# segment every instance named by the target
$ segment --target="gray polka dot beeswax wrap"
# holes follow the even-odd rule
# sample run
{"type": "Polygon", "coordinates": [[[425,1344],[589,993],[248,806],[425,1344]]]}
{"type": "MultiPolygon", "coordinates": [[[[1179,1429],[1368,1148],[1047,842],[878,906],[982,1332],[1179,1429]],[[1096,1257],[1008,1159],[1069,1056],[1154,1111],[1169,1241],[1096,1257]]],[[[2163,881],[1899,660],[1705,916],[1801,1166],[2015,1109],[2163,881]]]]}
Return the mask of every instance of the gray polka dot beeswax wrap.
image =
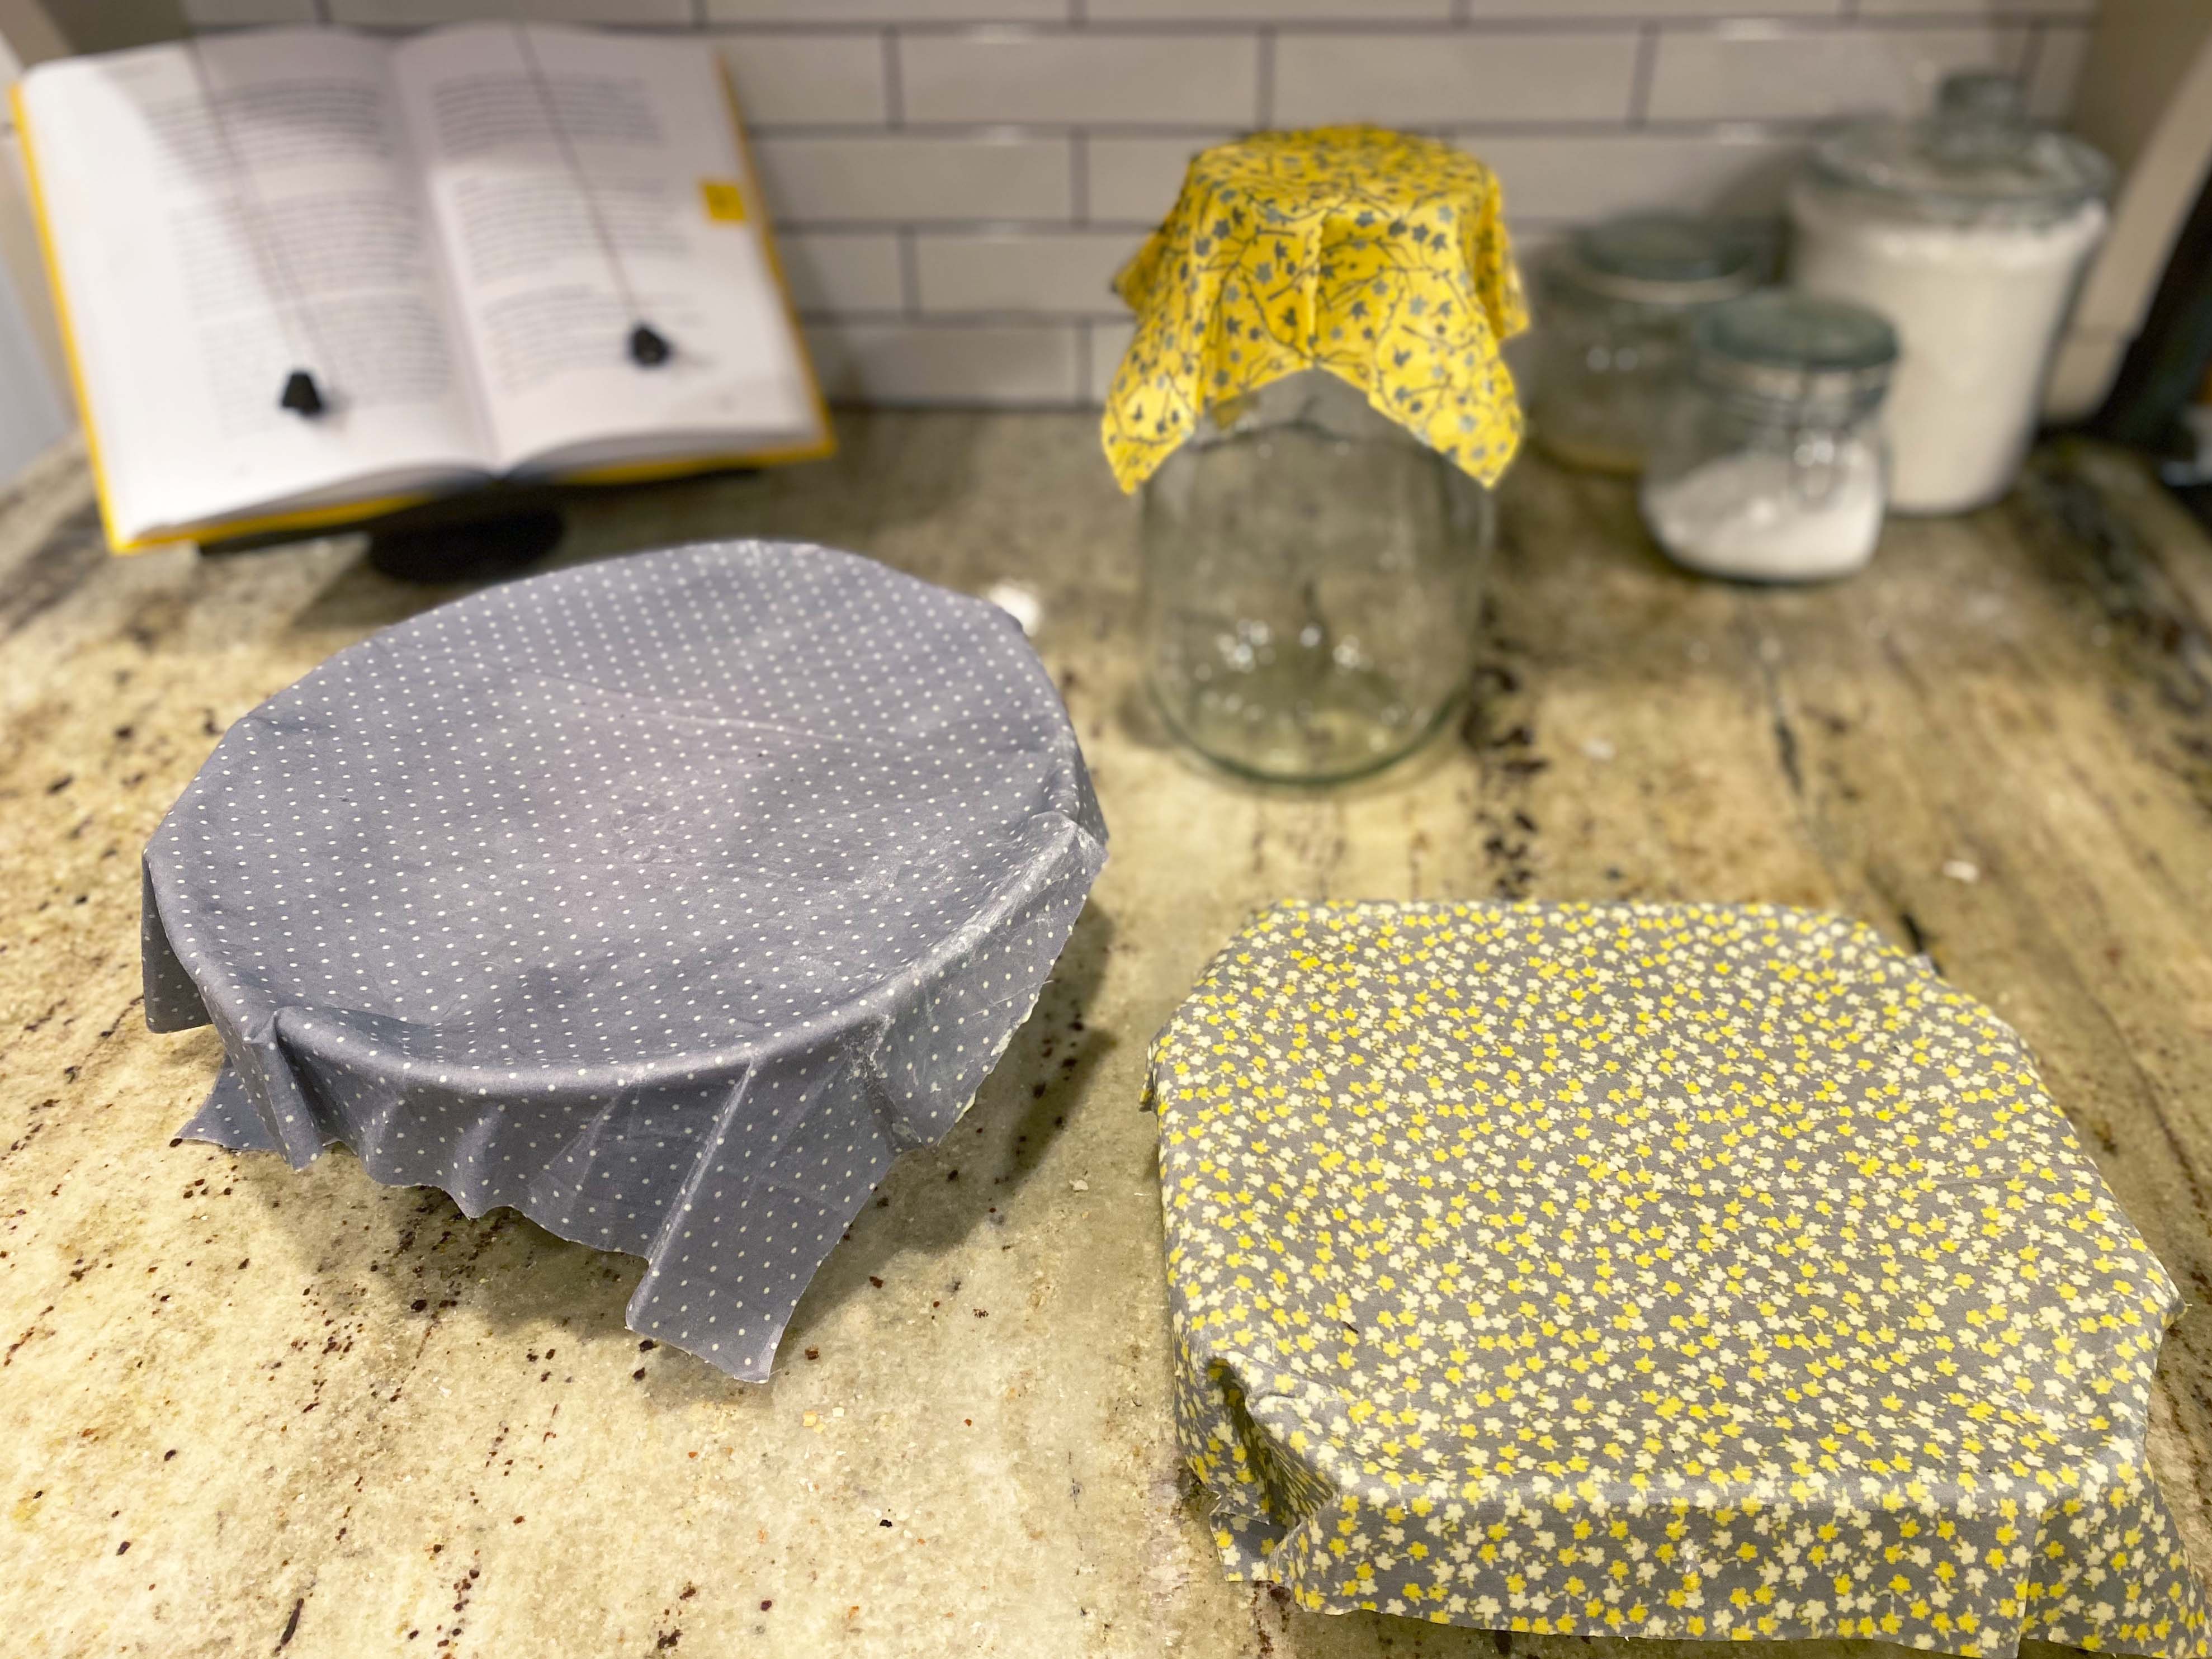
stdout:
{"type": "Polygon", "coordinates": [[[802,1289],[899,1150],[938,1139],[957,1120],[1036,997],[1103,861],[1105,831],[1066,711],[1016,623],[999,609],[823,548],[744,541],[625,557],[495,588],[429,612],[343,652],[236,723],[166,818],[145,854],[145,1005],[156,1030],[215,1023],[228,1061],[186,1136],[283,1153],[296,1167],[342,1141],[379,1182],[441,1187],[471,1215],[506,1204],[565,1237],[647,1257],[629,1322],[742,1378],[762,1379],[802,1289]]]}
{"type": "Polygon", "coordinates": [[[1215,1534],[1231,1573],[1283,1584],[1304,1605],[1528,1632],[1682,1638],[1864,1638],[1968,1655],[2012,1655],[2022,1639],[2174,1656],[2207,1651],[2206,1601],[2144,1462],[2147,1398],[2177,1291],[2042,1091],[2021,1041],[1991,1013],[1855,922],[1796,910],[1687,905],[1346,905],[1272,908],[1219,955],[1153,1049],[1182,1450],[1215,1498],[1215,1534]]]}

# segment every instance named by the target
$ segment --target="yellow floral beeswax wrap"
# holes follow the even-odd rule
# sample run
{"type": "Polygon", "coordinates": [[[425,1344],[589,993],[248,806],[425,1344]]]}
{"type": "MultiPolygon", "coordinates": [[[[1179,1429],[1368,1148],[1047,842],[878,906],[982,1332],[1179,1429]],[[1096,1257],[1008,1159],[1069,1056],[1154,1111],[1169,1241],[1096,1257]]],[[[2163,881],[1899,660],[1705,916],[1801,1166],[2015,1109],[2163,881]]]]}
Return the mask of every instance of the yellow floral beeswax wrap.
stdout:
{"type": "Polygon", "coordinates": [[[1526,307],[1502,220],[1496,177],[1476,159],[1445,143],[1365,126],[1260,134],[1196,155],[1173,213],[1120,274],[1115,287],[1138,315],[1136,331],[1108,396],[1103,422],[1104,449],[1121,488],[1134,490],[1217,404],[1302,369],[1326,368],[1360,389],[1371,405],[1487,485],[1513,458],[1523,428],[1521,410],[1498,345],[1527,326],[1526,307]]]}
{"type": "Polygon", "coordinates": [[[2204,1655],[2207,1601],[2144,1462],[2148,1393],[2178,1293],[2043,1091],[2021,1040],[1987,1010],[1856,922],[1788,908],[1655,904],[1284,905],[1263,913],[1216,960],[1153,1048],[1182,1451],[1217,1501],[1213,1526],[1230,1572],[1285,1586],[1308,1609],[1362,1609],[1512,1632],[1677,1638],[1864,1638],[1968,1655],[2013,1655],[2022,1638],[2133,1654],[2204,1655]]]}

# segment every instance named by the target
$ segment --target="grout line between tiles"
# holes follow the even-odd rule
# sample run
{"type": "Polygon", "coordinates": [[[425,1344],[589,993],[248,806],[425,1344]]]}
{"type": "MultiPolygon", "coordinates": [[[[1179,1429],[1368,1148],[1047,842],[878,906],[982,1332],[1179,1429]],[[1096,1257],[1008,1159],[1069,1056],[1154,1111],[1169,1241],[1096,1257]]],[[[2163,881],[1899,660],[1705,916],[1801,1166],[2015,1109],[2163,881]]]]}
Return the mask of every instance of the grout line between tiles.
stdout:
{"type": "MultiPolygon", "coordinates": [[[[778,235],[886,235],[919,239],[923,236],[960,237],[1085,236],[1127,235],[1135,243],[1159,228],[1157,219],[1115,219],[1073,228],[1062,220],[945,219],[914,222],[857,219],[825,221],[778,218],[772,222],[778,235]]],[[[1587,216],[1515,213],[1510,216],[1506,226],[1512,235],[1549,234],[1587,223],[1587,216]]],[[[1776,216],[1767,212],[1717,215],[1723,222],[1751,225],[1770,222],[1776,216]]]]}
{"type": "Polygon", "coordinates": [[[1274,125],[1276,100],[1276,31],[1270,27],[1259,30],[1257,44],[1256,98],[1255,125],[1261,130],[1271,128],[1274,125]]]}
{"type": "MultiPolygon", "coordinates": [[[[1227,115],[1215,122],[1109,123],[908,121],[896,131],[877,123],[757,121],[747,124],[750,137],[781,142],[865,139],[889,137],[984,142],[1065,138],[1079,131],[1089,140],[1139,139],[1214,141],[1238,129],[1227,115]]],[[[1807,114],[1803,116],[1686,116],[1652,118],[1644,128],[1632,130],[1620,118],[1576,119],[1442,118],[1403,122],[1410,130],[1503,137],[1601,137],[1626,134],[1737,139],[1763,137],[1799,138],[1832,124],[1832,116],[1807,114]]]]}
{"type": "Polygon", "coordinates": [[[886,27],[880,37],[884,80],[886,121],[890,129],[896,130],[905,126],[902,59],[897,29],[886,27]]]}
{"type": "Polygon", "coordinates": [[[2027,26],[2014,72],[2017,78],[2023,96],[2029,100],[2032,112],[2034,84],[2040,68],[2048,32],[2048,23],[2038,20],[2027,26]]]}
{"type": "Polygon", "coordinates": [[[1087,412],[1089,406],[1072,400],[1013,394],[965,393],[957,396],[917,393],[893,396],[878,392],[830,398],[832,407],[861,410],[916,410],[948,412],[990,412],[1012,410],[1067,413],[1087,412]]]}
{"type": "Polygon", "coordinates": [[[899,226],[896,235],[899,259],[901,289],[903,315],[909,319],[921,318],[922,311],[916,228],[910,224],[899,226]]]}
{"type": "MultiPolygon", "coordinates": [[[[1469,0],[1455,0],[1443,18],[1363,18],[1350,0],[1345,15],[1257,26],[1307,33],[1419,35],[1460,32],[1539,37],[1624,30],[1656,23],[1691,29],[1726,27],[1748,22],[1820,29],[1997,27],[2034,21],[2088,25],[2094,11],[2036,12],[1974,5],[1965,0],[1931,0],[1919,11],[1894,14],[1869,14],[1860,0],[1840,0],[1839,10],[1822,16],[1750,0],[1719,16],[1674,16],[1655,3],[1623,3],[1617,10],[1564,17],[1550,15],[1533,2],[1518,14],[1475,15],[1469,0]]],[[[888,26],[911,33],[938,35],[1012,33],[1044,37],[1081,35],[1094,39],[1168,35],[1243,35],[1255,27],[1229,17],[1174,17],[1104,21],[1090,16],[1085,0],[1069,0],[1070,10],[1063,19],[1018,23],[985,15],[906,21],[720,18],[708,10],[710,0],[688,0],[690,18],[681,21],[606,21],[594,26],[639,33],[703,32],[719,35],[773,34],[848,37],[878,33],[888,26]]],[[[412,33],[429,24],[368,22],[351,25],[378,33],[412,33]]],[[[309,0],[318,21],[334,23],[333,0],[309,0]]],[[[207,31],[256,25],[200,24],[207,31]]]]}
{"type": "Polygon", "coordinates": [[[1629,127],[1639,129],[1647,124],[1650,93],[1660,44],[1658,27],[1655,25],[1646,25],[1640,33],[1633,69],[1627,118],[1629,127]]]}
{"type": "Polygon", "coordinates": [[[1116,233],[1147,234],[1157,227],[1154,221],[1131,219],[1097,221],[1082,227],[1071,226],[1064,217],[1028,219],[953,217],[892,220],[858,217],[848,219],[804,219],[779,217],[772,221],[777,234],[898,234],[987,236],[1116,233]]]}
{"type": "Polygon", "coordinates": [[[1078,129],[1068,135],[1071,167],[1071,222],[1078,227],[1085,226],[1089,223],[1088,186],[1088,132],[1078,129]]]}
{"type": "MultiPolygon", "coordinates": [[[[1565,17],[1534,11],[1516,15],[1480,15],[1457,10],[1444,18],[1304,17],[1259,24],[1222,19],[1171,17],[1126,21],[1097,20],[1018,23],[979,19],[902,20],[889,25],[910,36],[1094,40],[1193,36],[1242,38],[1264,31],[1335,36],[1443,37],[1462,33],[1545,39],[1627,32],[1650,26],[1711,33],[1752,24],[1808,33],[2004,26],[2041,15],[1944,1],[1915,12],[1875,15],[1852,9],[1823,15],[1749,3],[1712,15],[1680,15],[1653,5],[1565,17]]],[[[888,26],[881,21],[713,21],[707,28],[720,34],[796,34],[830,37],[871,33],[888,26]]],[[[666,31],[690,25],[647,22],[610,27],[666,31]]],[[[2089,23],[2092,14],[2068,14],[2048,20],[2089,23]]],[[[379,27],[411,32],[416,26],[385,25],[379,27]]]]}
{"type": "Polygon", "coordinates": [[[1062,329],[1081,325],[1127,325],[1127,313],[1002,310],[950,311],[915,314],[875,308],[840,309],[810,307],[800,310],[801,321],[807,324],[945,330],[987,328],[1062,329]]]}

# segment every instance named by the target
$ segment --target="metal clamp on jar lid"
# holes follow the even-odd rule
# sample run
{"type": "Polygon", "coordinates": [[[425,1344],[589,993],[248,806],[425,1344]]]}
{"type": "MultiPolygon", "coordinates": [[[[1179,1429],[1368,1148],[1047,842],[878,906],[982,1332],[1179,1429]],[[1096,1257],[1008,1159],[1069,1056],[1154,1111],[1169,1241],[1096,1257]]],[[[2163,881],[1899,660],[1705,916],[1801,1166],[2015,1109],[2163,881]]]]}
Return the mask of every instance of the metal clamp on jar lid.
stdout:
{"type": "Polygon", "coordinates": [[[1893,330],[1880,315],[1852,305],[1777,289],[1727,302],[1703,314],[1693,331],[1690,373],[1682,377],[1662,416],[1638,501],[1656,540],[1680,564],[1707,574],[1759,581],[1826,580],[1863,567],[1874,555],[1886,507],[1885,462],[1877,416],[1898,346],[1893,330]]]}
{"type": "Polygon", "coordinates": [[[1692,331],[1692,370],[1698,379],[1716,389],[1776,402],[1846,407],[1880,399],[1899,353],[1895,331],[1880,314],[1857,305],[1773,289],[1716,307],[1699,318],[1692,331]]]}
{"type": "Polygon", "coordinates": [[[1637,500],[1656,541],[1687,569],[1752,581],[1824,581],[1868,564],[1881,532],[1886,472],[1876,420],[1899,345],[1890,325],[1862,307],[1774,289],[1717,306],[1698,319],[1690,347],[1690,366],[1663,413],[1637,500]]]}
{"type": "Polygon", "coordinates": [[[2112,167],[2102,154],[2079,140],[2029,119],[2017,79],[2000,73],[1977,71],[1951,75],[1942,82],[1934,113],[1917,120],[1880,119],[1853,125],[1817,146],[1810,162],[1814,178],[1832,186],[1868,193],[1915,217],[1949,222],[1991,220],[2034,222],[2060,220],[2111,190],[2112,167]]]}

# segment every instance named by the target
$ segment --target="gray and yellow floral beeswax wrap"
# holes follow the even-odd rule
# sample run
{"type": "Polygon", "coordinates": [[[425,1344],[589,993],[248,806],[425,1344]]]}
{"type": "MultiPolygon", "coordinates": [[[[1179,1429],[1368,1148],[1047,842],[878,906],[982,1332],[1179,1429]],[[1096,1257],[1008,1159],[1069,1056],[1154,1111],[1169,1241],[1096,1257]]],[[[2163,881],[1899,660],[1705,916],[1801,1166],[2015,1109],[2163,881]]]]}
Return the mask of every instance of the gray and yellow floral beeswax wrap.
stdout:
{"type": "Polygon", "coordinates": [[[618,559],[495,588],[428,613],[341,653],[234,725],[152,840],[145,856],[145,1006],[155,1030],[216,1024],[228,1061],[187,1137],[283,1152],[295,1167],[343,1141],[377,1181],[443,1188],[471,1216],[506,1204],[568,1238],[647,1257],[629,1322],[744,1379],[763,1378],[799,1293],[899,1150],[940,1137],[960,1115],[1038,994],[1104,860],[1104,830],[1071,726],[1049,678],[1009,616],[854,556],[804,545],[732,542],[618,559]]]}
{"type": "Polygon", "coordinates": [[[1985,1009],[1848,920],[1769,907],[1370,904],[1270,909],[1220,955],[1154,1048],[1181,1446],[1217,1503],[1213,1526],[1231,1573],[1285,1585],[1303,1604],[1531,1632],[1668,1638],[1869,1638],[1972,1655],[2012,1655],[2021,1638],[2172,1656],[2206,1651],[2206,1601],[2144,1462],[2148,1391],[2177,1292],[2042,1091],[2021,1040],[1985,1009]]]}

